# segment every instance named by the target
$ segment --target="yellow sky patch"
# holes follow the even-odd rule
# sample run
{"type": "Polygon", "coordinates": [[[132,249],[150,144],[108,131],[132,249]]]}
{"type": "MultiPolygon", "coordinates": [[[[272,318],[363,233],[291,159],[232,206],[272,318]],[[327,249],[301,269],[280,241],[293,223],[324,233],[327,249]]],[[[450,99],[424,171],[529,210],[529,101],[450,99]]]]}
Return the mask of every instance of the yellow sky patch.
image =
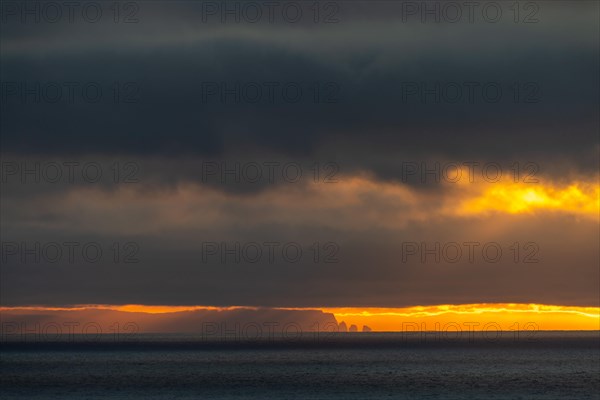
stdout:
{"type": "Polygon", "coordinates": [[[532,213],[540,211],[563,212],[591,218],[598,218],[600,211],[600,187],[596,184],[577,182],[562,186],[538,184],[499,182],[481,185],[478,193],[470,193],[460,204],[457,211],[459,215],[472,215],[491,212],[502,212],[512,214],[532,213]]]}

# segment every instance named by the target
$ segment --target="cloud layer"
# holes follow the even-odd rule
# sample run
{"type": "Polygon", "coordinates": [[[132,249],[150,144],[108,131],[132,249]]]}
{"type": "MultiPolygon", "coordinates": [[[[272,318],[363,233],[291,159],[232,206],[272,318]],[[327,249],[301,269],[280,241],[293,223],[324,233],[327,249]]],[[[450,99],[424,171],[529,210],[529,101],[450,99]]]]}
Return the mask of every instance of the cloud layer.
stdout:
{"type": "Polygon", "coordinates": [[[1,31],[1,194],[2,232],[1,301],[2,305],[138,304],[293,307],[396,307],[420,305],[509,302],[598,306],[598,189],[599,113],[598,4],[594,2],[539,2],[539,10],[524,10],[517,16],[503,4],[498,21],[479,10],[452,23],[442,8],[439,23],[406,2],[335,2],[319,5],[319,15],[306,2],[296,23],[278,9],[272,18],[251,22],[207,7],[207,2],[144,2],[114,19],[108,10],[98,22],[21,23],[18,11],[3,8],[1,31]],[[125,23],[122,18],[136,14],[137,23],[125,23]]]}

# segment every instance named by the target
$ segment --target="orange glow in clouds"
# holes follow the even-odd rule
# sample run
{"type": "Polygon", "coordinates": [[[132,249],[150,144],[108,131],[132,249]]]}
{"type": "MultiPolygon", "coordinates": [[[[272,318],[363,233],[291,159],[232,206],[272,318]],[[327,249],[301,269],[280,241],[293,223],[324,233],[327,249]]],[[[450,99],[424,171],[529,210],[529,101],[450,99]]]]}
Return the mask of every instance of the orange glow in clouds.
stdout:
{"type": "Polygon", "coordinates": [[[598,218],[600,211],[600,187],[596,184],[577,182],[561,187],[548,184],[536,184],[499,182],[486,184],[480,193],[472,195],[463,201],[458,211],[460,215],[478,214],[493,211],[513,214],[530,213],[537,211],[551,211],[564,212],[594,218],[598,218]]]}

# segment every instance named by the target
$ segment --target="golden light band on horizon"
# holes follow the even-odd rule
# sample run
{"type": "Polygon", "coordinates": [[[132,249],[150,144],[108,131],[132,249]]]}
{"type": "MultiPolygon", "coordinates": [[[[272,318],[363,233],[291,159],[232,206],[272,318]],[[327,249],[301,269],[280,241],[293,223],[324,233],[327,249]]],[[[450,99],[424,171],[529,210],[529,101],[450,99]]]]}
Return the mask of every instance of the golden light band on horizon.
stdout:
{"type": "MultiPolygon", "coordinates": [[[[317,310],[333,314],[338,322],[345,322],[347,326],[356,325],[359,329],[366,325],[374,331],[402,331],[407,326],[418,326],[425,330],[440,330],[449,325],[471,327],[477,330],[491,325],[504,330],[518,330],[532,324],[540,330],[600,330],[600,307],[586,307],[532,304],[500,303],[482,303],[476,304],[420,306],[397,308],[353,307],[275,308],[279,310],[317,310]]],[[[162,314],[182,312],[190,312],[198,310],[227,311],[239,309],[259,310],[259,307],[236,306],[232,307],[150,305],[130,305],[80,305],[72,307],[44,307],[40,306],[16,307],[1,307],[0,311],[59,311],[110,310],[131,313],[162,314]]]]}
{"type": "Polygon", "coordinates": [[[324,308],[323,311],[333,313],[338,320],[343,320],[347,324],[366,325],[376,331],[396,331],[408,324],[415,324],[423,327],[428,330],[439,330],[448,325],[455,324],[467,326],[472,323],[477,323],[480,329],[487,325],[494,324],[505,330],[509,330],[533,324],[541,330],[600,330],[600,308],[533,304],[491,304],[484,303],[480,304],[421,306],[413,307],[395,308],[324,308]]]}

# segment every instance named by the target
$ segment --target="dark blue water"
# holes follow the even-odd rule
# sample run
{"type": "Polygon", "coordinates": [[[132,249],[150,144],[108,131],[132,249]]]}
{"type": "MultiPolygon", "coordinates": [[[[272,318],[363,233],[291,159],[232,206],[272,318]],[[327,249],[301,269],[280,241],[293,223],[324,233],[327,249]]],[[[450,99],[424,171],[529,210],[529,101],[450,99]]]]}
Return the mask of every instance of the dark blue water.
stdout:
{"type": "Polygon", "coordinates": [[[441,340],[435,337],[403,337],[399,334],[353,334],[286,340],[281,339],[255,340],[226,339],[200,340],[189,337],[148,335],[125,341],[102,340],[26,341],[5,341],[1,343],[0,398],[5,399],[257,399],[355,399],[378,398],[417,399],[600,399],[600,343],[598,333],[542,333],[531,340],[508,338],[492,340],[475,337],[441,340]]]}

